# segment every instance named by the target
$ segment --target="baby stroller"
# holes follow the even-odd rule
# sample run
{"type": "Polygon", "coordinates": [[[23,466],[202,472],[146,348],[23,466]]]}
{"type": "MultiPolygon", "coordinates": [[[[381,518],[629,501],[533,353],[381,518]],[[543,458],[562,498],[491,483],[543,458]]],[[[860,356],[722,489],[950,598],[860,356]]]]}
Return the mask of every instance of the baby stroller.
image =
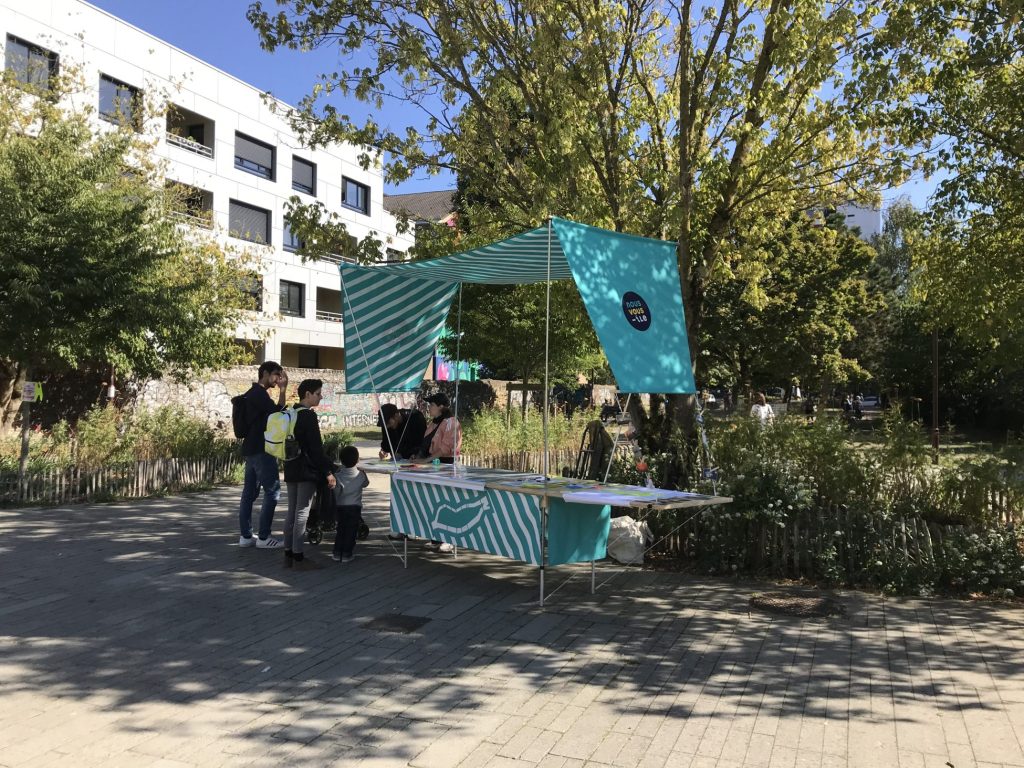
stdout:
{"type": "MultiPolygon", "coordinates": [[[[337,529],[337,518],[335,504],[335,497],[326,484],[318,486],[306,527],[307,537],[310,544],[317,545],[323,540],[324,533],[334,533],[337,529]]],[[[357,535],[357,540],[363,541],[369,537],[369,527],[360,516],[357,535]]],[[[340,481],[336,488],[341,489],[340,481]]]]}

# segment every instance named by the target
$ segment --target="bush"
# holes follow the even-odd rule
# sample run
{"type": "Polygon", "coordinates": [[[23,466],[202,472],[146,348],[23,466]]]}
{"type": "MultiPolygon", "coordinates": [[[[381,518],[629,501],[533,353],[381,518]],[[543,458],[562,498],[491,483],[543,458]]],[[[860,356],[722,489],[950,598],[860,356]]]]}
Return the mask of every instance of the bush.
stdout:
{"type": "MultiPolygon", "coordinates": [[[[544,443],[542,413],[534,409],[527,409],[525,419],[519,408],[508,412],[503,409],[488,407],[464,421],[463,429],[463,453],[470,456],[479,456],[499,454],[509,451],[518,452],[542,452],[544,443]]],[[[597,418],[597,412],[576,410],[570,418],[559,412],[549,418],[548,433],[548,443],[551,450],[578,450],[586,424],[597,418]]]]}
{"type": "MultiPolygon", "coordinates": [[[[30,443],[30,471],[77,466],[84,470],[136,461],[168,458],[199,459],[234,448],[234,441],[224,439],[209,425],[176,406],[163,407],[150,412],[126,412],[109,405],[98,405],[90,409],[77,423],[73,429],[65,422],[58,422],[49,433],[34,434],[30,443]]],[[[13,471],[17,469],[20,452],[20,438],[7,438],[0,446],[0,470],[13,471]]]]}
{"type": "Polygon", "coordinates": [[[325,453],[329,459],[336,462],[340,460],[339,457],[340,450],[345,446],[353,444],[354,440],[354,434],[349,430],[345,429],[328,431],[323,433],[323,441],[325,453]]]}
{"type": "MultiPolygon", "coordinates": [[[[879,443],[865,448],[849,442],[841,420],[820,418],[812,426],[795,419],[781,419],[764,429],[749,419],[709,423],[711,449],[722,480],[714,487],[710,480],[693,478],[691,488],[733,497],[733,504],[703,511],[685,528],[681,554],[709,573],[750,573],[781,577],[806,577],[825,584],[867,585],[890,592],[929,594],[937,590],[1001,595],[1012,589],[1018,594],[1024,580],[1021,529],[1008,521],[1021,519],[1024,496],[1024,451],[1014,443],[998,455],[948,468],[933,467],[921,425],[890,418],[883,423],[879,443]]],[[[667,533],[694,515],[685,509],[652,517],[655,533],[667,533]]],[[[620,461],[616,468],[618,480],[642,483],[643,477],[630,462],[620,461]]],[[[656,475],[661,457],[651,457],[651,472],[656,475]]]]}

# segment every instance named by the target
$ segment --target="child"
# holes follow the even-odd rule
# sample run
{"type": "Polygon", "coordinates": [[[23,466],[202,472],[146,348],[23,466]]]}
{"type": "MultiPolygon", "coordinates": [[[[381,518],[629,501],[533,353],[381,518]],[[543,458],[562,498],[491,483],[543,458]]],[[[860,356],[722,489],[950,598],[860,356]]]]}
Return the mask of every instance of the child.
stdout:
{"type": "Polygon", "coordinates": [[[358,448],[350,445],[341,449],[339,457],[344,467],[335,473],[336,481],[335,496],[337,519],[337,532],[333,548],[332,559],[344,563],[350,562],[354,557],[354,548],[361,519],[362,491],[369,483],[367,476],[363,471],[356,468],[359,460],[358,448]]]}

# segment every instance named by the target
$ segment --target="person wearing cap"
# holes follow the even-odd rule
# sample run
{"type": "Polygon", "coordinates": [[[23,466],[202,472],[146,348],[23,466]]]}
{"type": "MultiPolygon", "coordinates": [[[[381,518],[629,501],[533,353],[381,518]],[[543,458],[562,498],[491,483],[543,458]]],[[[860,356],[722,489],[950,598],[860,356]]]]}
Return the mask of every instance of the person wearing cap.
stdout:
{"type": "Polygon", "coordinates": [[[417,457],[427,429],[426,421],[422,413],[416,409],[400,409],[392,403],[381,404],[378,423],[381,427],[382,438],[379,455],[380,460],[386,459],[393,455],[396,460],[409,460],[417,457]]]}
{"type": "Polygon", "coordinates": [[[426,398],[430,420],[420,446],[419,458],[431,460],[437,459],[442,463],[454,463],[456,457],[461,451],[461,424],[451,411],[449,398],[441,391],[426,398]]]}

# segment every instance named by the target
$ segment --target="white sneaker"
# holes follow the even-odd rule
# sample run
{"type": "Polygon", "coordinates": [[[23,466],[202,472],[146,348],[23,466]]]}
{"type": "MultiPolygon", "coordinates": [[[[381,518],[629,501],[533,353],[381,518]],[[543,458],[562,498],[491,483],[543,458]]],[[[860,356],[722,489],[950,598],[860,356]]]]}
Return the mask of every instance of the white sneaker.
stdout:
{"type": "Polygon", "coordinates": [[[449,543],[443,543],[438,547],[437,551],[441,553],[450,553],[454,552],[454,546],[449,543]]]}
{"type": "Polygon", "coordinates": [[[239,546],[244,548],[256,546],[257,538],[253,536],[248,537],[240,536],[239,541],[239,546]]]}
{"type": "Polygon", "coordinates": [[[255,546],[261,549],[276,549],[282,547],[282,542],[272,536],[265,539],[261,539],[257,538],[255,546]]]}

